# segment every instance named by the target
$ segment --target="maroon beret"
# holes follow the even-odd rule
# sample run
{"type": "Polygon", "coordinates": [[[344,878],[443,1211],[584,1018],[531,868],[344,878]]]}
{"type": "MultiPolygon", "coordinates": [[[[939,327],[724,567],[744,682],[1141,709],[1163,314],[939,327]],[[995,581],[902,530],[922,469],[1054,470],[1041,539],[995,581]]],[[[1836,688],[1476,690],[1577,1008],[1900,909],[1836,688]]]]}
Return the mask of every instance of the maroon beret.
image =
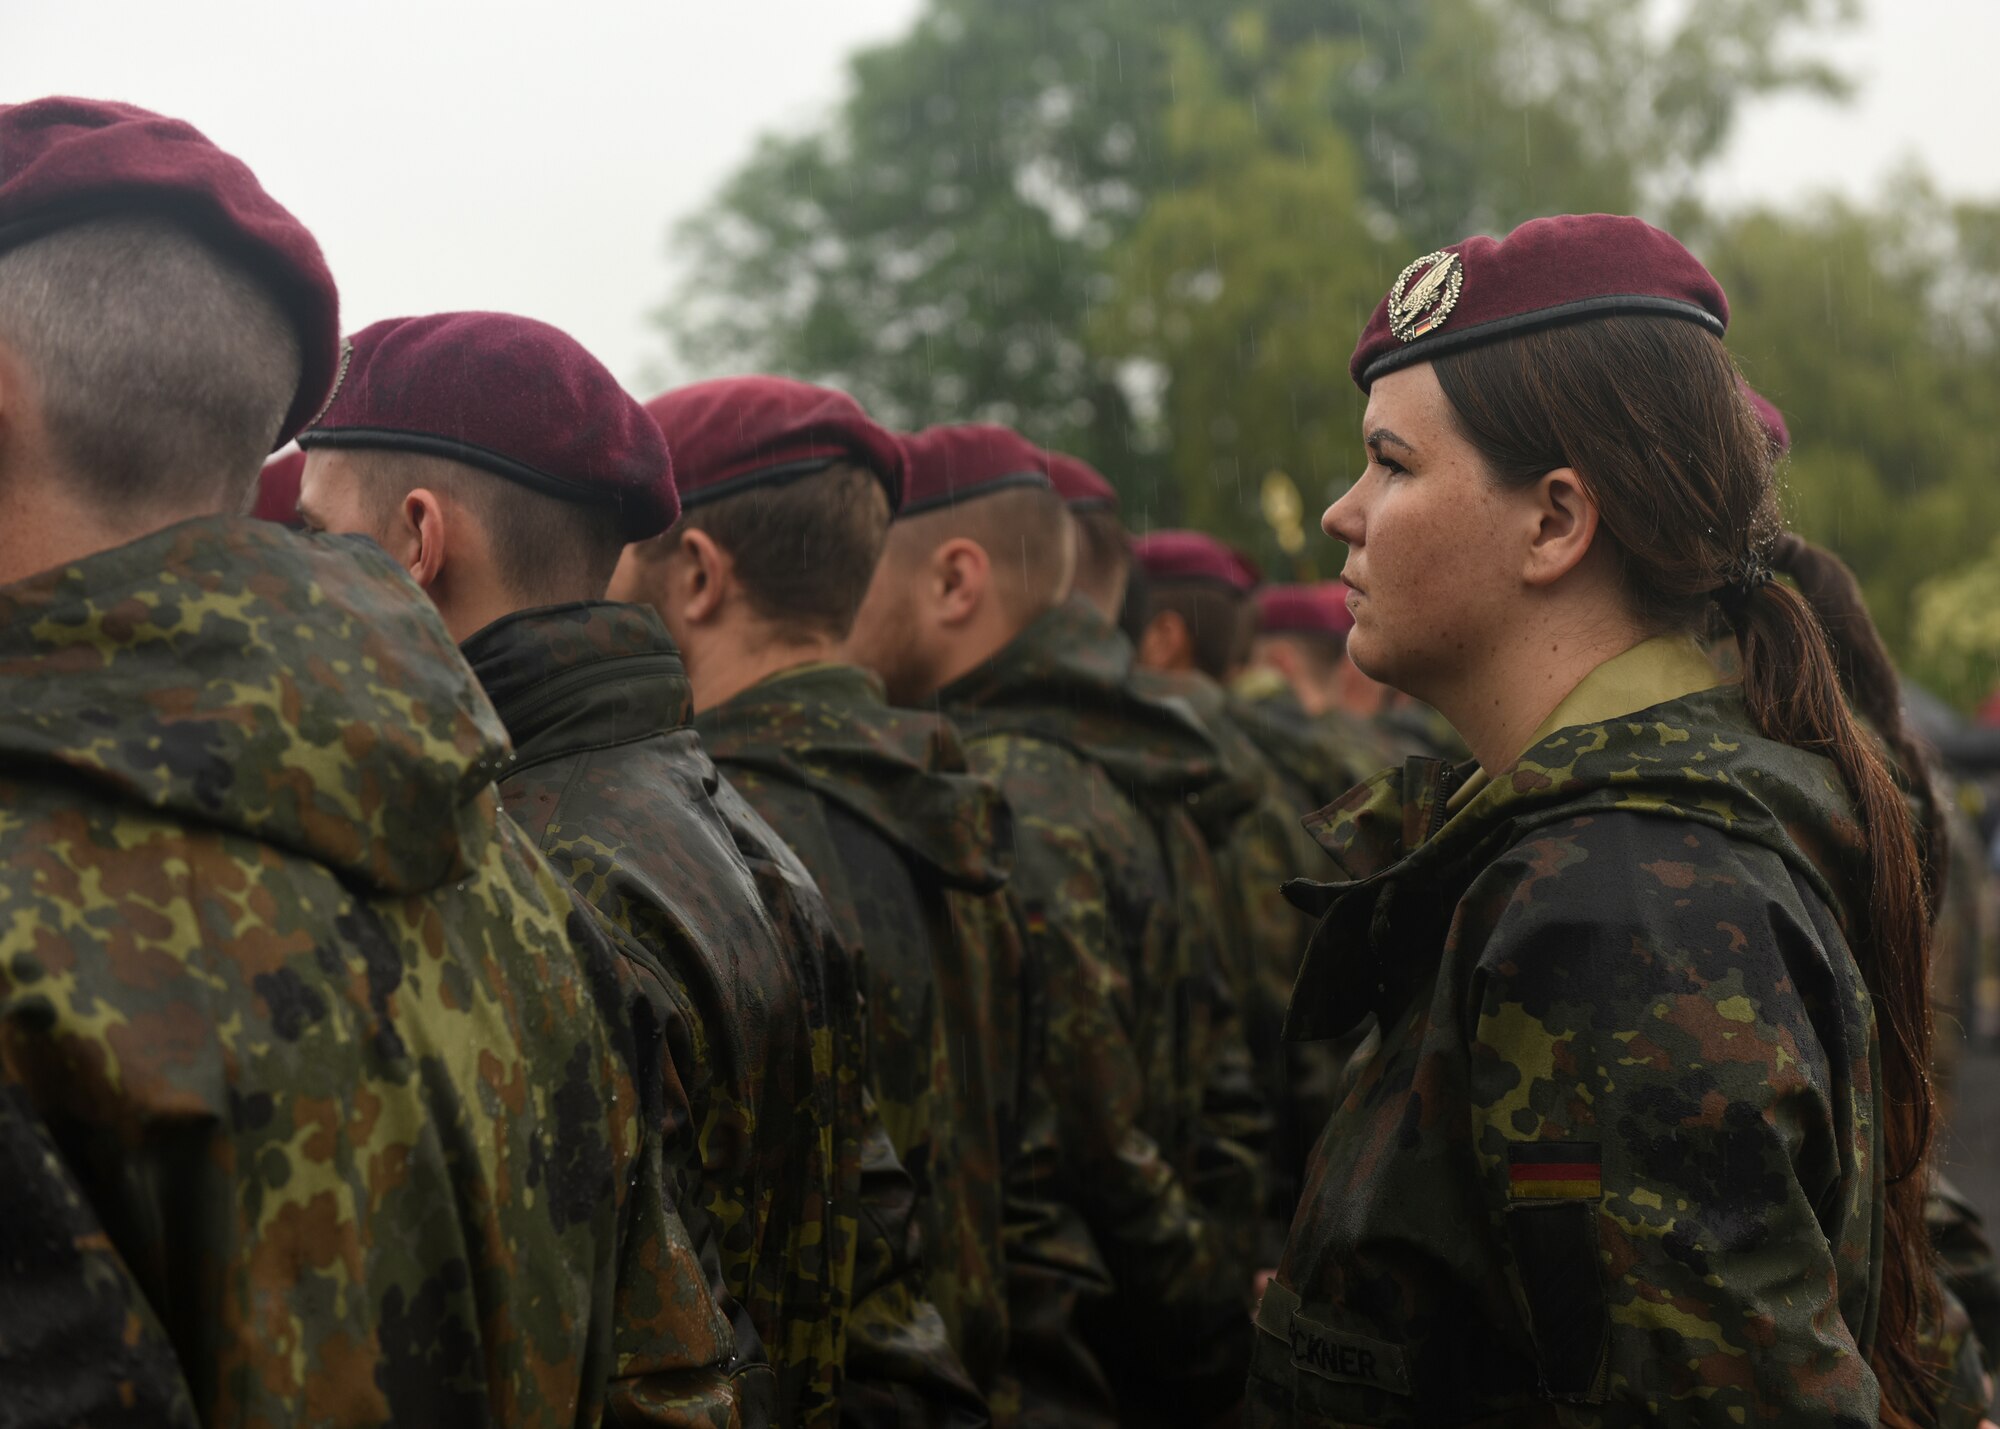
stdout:
{"type": "Polygon", "coordinates": [[[1782,456],[1788,453],[1791,445],[1789,430],[1782,413],[1769,401],[1739,377],[1739,383],[1742,392],[1769,438],[1774,456],[1782,456]]]}
{"type": "Polygon", "coordinates": [[[1257,592],[1258,630],[1259,634],[1305,634],[1343,641],[1355,622],[1345,599],[1346,587],[1337,581],[1314,584],[1282,584],[1265,586],[1257,592]]]}
{"type": "Polygon", "coordinates": [[[907,464],[906,493],[900,516],[910,516],[1004,489],[1020,487],[1051,488],[1050,455],[1012,430],[988,423],[935,426],[903,438],[907,464]]]}
{"type": "Polygon", "coordinates": [[[257,495],[250,514],[257,519],[293,526],[300,525],[297,510],[303,471],[306,459],[303,450],[295,448],[273,457],[265,463],[260,474],[257,495]]]}
{"type": "Polygon", "coordinates": [[[673,448],[683,505],[693,506],[754,487],[782,484],[846,461],[874,473],[886,488],[892,511],[901,503],[905,456],[894,434],[873,422],[855,399],[837,390],[781,377],[750,376],[704,381],[655,397],[644,405],[673,448]]]}
{"type": "Polygon", "coordinates": [[[175,220],[261,281],[290,318],[299,339],[302,375],[276,445],[288,443],[325,403],[340,360],[338,301],[334,282],[312,233],[265,192],[250,169],[185,123],[121,103],[54,97],[0,107],[0,253],[76,223],[109,217],[158,216],[175,220]]]}
{"type": "Polygon", "coordinates": [[[1527,221],[1501,241],[1478,235],[1417,259],[1402,271],[1367,323],[1351,359],[1350,375],[1365,392],[1380,375],[1437,356],[1556,324],[1620,313],[1650,313],[1692,320],[1721,337],[1728,321],[1727,299],[1713,276],[1674,237],[1636,218],[1596,214],[1558,216],[1527,221]]]}
{"type": "Polygon", "coordinates": [[[1221,584],[1240,593],[1248,593],[1258,585],[1262,574],[1247,556],[1207,533],[1188,530],[1161,530],[1135,539],[1132,544],[1133,556],[1151,581],[1197,581],[1221,584]]]}
{"type": "Polygon", "coordinates": [[[655,536],[672,525],[680,513],[669,450],[659,428],[602,364],[562,331],[533,319],[498,313],[468,312],[385,320],[354,334],[346,373],[323,415],[299,438],[302,446],[405,451],[444,457],[484,470],[567,503],[616,509],[627,541],[655,536]]]}
{"type": "Polygon", "coordinates": [[[1086,463],[1075,457],[1051,450],[1046,455],[1050,480],[1056,492],[1071,510],[1116,510],[1119,504],[1117,491],[1106,478],[1086,463]]]}

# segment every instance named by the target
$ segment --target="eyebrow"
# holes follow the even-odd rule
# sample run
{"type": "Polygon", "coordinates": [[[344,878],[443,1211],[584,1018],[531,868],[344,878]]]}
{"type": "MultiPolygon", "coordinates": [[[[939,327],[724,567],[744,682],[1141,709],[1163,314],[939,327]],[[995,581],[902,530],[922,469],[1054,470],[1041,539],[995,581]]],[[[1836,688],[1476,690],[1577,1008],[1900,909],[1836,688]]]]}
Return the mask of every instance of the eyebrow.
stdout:
{"type": "Polygon", "coordinates": [[[1371,448],[1390,442],[1408,452],[1414,452],[1414,446],[1388,428],[1377,428],[1367,435],[1364,443],[1371,448]]]}

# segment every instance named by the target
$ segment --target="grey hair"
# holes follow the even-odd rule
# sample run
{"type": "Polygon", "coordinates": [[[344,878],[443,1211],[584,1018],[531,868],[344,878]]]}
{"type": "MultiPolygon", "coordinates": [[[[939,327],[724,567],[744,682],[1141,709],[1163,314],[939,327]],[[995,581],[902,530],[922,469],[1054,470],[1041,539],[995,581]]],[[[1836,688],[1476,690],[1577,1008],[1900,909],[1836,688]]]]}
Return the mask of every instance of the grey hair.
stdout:
{"type": "Polygon", "coordinates": [[[299,339],[277,300],[263,285],[212,247],[169,219],[119,216],[66,227],[0,255],[0,340],[22,360],[38,385],[41,415],[62,473],[94,506],[175,517],[242,508],[293,401],[302,368],[299,339]]]}

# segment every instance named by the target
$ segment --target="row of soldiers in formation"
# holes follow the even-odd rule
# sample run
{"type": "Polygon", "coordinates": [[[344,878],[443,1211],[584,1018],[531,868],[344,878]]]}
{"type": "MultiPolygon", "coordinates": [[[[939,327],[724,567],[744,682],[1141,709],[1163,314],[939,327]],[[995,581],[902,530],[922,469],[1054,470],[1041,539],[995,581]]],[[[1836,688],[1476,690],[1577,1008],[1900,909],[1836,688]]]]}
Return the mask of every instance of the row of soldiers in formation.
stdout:
{"type": "MultiPolygon", "coordinates": [[[[960,424],[899,437],[835,390],[767,376],[695,384],[641,405],[562,332],[493,312],[391,320],[339,339],[333,286],[309,234],[188,126],[121,105],[53,99],[0,109],[0,1271],[0,1423],[1144,1425],[1514,1422],[1873,1422],[1904,1350],[1951,1388],[1932,1408],[1979,1419],[1979,1351],[1962,1314],[1875,1327],[1902,1227],[1883,1206],[1897,1140],[1873,1123],[1885,1054],[1843,930],[1855,817],[1789,743],[1760,742],[1705,656],[1661,634],[1593,670],[1491,781],[1440,721],[1361,674],[1342,647],[1399,597],[1390,517],[1356,589],[1262,588],[1242,556],[1199,532],[1128,536],[1103,476],[1000,427],[960,424]],[[1628,902],[1622,941],[1561,913],[1579,895],[1628,902]],[[233,515],[274,434],[301,450],[263,473],[263,522],[233,515]],[[1803,938],[1823,951],[1824,984],[1797,991],[1803,938]],[[1650,844],[1603,843],[1639,807],[1650,844]],[[1730,863],[1745,829],[1772,863],[1730,863]]],[[[1411,265],[1363,338],[1356,379],[1390,392],[1472,292],[1532,313],[1614,302],[1718,339],[1727,309],[1635,220],[1558,220],[1502,258],[1476,240],[1411,265]],[[1584,298],[1521,277],[1609,253],[1584,298]]],[[[1372,429],[1368,492],[1397,479],[1422,426],[1372,429]]],[[[1712,595],[1738,621],[1769,579],[1734,567],[1712,595]]]]}

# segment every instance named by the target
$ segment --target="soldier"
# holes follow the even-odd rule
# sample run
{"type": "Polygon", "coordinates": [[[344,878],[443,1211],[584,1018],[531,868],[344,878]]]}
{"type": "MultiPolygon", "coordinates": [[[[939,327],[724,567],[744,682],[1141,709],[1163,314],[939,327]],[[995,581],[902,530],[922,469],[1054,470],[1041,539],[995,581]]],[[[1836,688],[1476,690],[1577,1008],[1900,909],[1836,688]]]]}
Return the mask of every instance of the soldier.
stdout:
{"type": "Polygon", "coordinates": [[[187,125],[120,104],[50,98],[0,109],[0,742],[0,1185],[0,1374],[11,1424],[439,1424],[735,1423],[728,1328],[664,1190],[655,1087],[635,1079],[614,957],[491,792],[506,757],[503,729],[433,613],[395,564],[365,542],[310,539],[241,516],[265,453],[301,429],[333,388],[339,352],[336,292],[312,237],[241,166],[187,125]]]}
{"type": "Polygon", "coordinates": [[[1322,871],[1324,858],[1300,822],[1318,804],[1309,788],[1289,781],[1257,744],[1225,683],[1242,664],[1249,644],[1257,573],[1240,555],[1206,533],[1169,530],[1150,533],[1132,543],[1136,564],[1145,576],[1149,614],[1137,646],[1137,662],[1147,672],[1142,687],[1182,700],[1194,712],[1220,753],[1226,780],[1194,801],[1195,815],[1215,859],[1229,915],[1232,987],[1242,1011],[1246,1039],[1274,1120],[1267,1236],[1258,1264],[1272,1264],[1294,1210],[1306,1152],[1328,1112],[1340,1051],[1329,1047],[1299,1048],[1288,1055],[1280,1035],[1284,1009],[1311,924],[1286,902],[1280,888],[1289,879],[1322,871]]]}
{"type": "Polygon", "coordinates": [[[1345,655],[1345,640],[1353,621],[1345,602],[1346,588],[1335,581],[1309,585],[1266,585],[1257,590],[1255,628],[1247,669],[1232,682],[1232,709],[1239,723],[1311,809],[1322,807],[1377,770],[1399,762],[1402,756],[1387,736],[1344,708],[1340,688],[1341,672],[1354,668],[1345,655]]]}
{"type": "Polygon", "coordinates": [[[1349,547],[1350,655],[1364,671],[1439,707],[1467,738],[1476,767],[1414,761],[1355,790],[1313,821],[1341,879],[1299,892],[1320,919],[1288,1016],[1293,1035],[1335,1035],[1373,1011],[1382,1031],[1319,1142],[1285,1256],[1260,1306],[1249,1424],[1829,1422],[1929,1423],[1933,1407],[1916,1331],[1937,1297],[1923,1238],[1926,912],[1908,813],[1873,743],[1849,716],[1815,610],[1771,572],[1785,558],[1767,451],[1722,342],[1728,306],[1715,280],[1672,238],[1631,217],[1537,219],[1500,241],[1475,237],[1412,262],[1368,322],[1353,358],[1370,466],[1323,521],[1349,547]],[[1725,682],[1693,638],[1715,611],[1737,632],[1744,677],[1725,682]]]}
{"type": "Polygon", "coordinates": [[[1240,1398],[1248,1272],[1232,1241],[1259,1211],[1258,1148],[1231,1135],[1258,1106],[1253,1086],[1210,1075],[1242,1041],[1216,970],[1219,921],[1212,866],[1184,811],[1185,795],[1214,781],[1211,746],[1183,710],[1131,691],[1129,646],[1081,601],[1062,601],[1072,576],[1066,514],[1037,448],[1003,428],[937,428],[909,441],[908,491],[858,618],[850,648],[884,678],[891,700],[939,704],[965,730],[972,767],[995,782],[1016,812],[1014,892],[1025,913],[1048,1012],[1044,1076],[1055,1094],[1061,1161],[1049,1171],[1048,1197],[1079,1214],[1095,1251],[1078,1250],[1078,1263],[1100,1256],[1114,1284],[1075,1296],[1069,1362],[1101,1367],[1128,1424],[1200,1424],[1240,1398]]]}
{"type": "Polygon", "coordinates": [[[1130,541],[1119,514],[1118,493],[1108,480],[1081,459],[1051,450],[1045,454],[1050,482],[1069,514],[1075,553],[1071,596],[1084,600],[1108,623],[1116,625],[1124,607],[1133,569],[1130,541]]]}
{"type": "MultiPolygon", "coordinates": [[[[812,908],[819,899],[781,841],[718,776],[689,725],[689,685],[674,646],[652,609],[601,599],[626,543],[657,535],[679,516],[668,450],[656,424],[597,361],[558,329],[507,314],[461,313],[379,322],[353,337],[348,374],[326,413],[300,438],[309,455],[299,509],[311,528],[372,534],[429,593],[506,724],[517,754],[500,785],[505,806],[582,895],[635,945],[627,953],[647,996],[639,1011],[666,1072],[687,1090],[699,1152],[687,1219],[717,1228],[722,1277],[741,1314],[738,1361],[750,1361],[760,1340],[775,1372],[775,1404],[755,1404],[759,1417],[787,1425],[832,1425],[839,1415],[845,1365],[863,1397],[927,1362],[902,1351],[894,1365],[847,1341],[855,1268],[862,1086],[839,1073],[862,1057],[853,977],[837,947],[832,967],[810,934],[811,910],[765,908],[760,886],[790,869],[812,908]]],[[[932,1382],[909,1391],[942,1402],[972,1399],[932,1308],[911,1294],[911,1267],[881,1290],[896,1303],[906,1345],[933,1338],[932,1382]]]]}
{"type": "Polygon", "coordinates": [[[890,709],[872,677],[836,658],[901,488],[901,449],[844,394],[778,378],[745,378],[700,384],[658,397],[648,407],[676,451],[684,514],[672,532],[628,550],[613,591],[658,609],[684,652],[693,688],[696,728],[727,777],[782,835],[826,890],[840,932],[864,968],[872,1081],[892,1141],[917,1182],[930,1290],[974,1383],[988,1391],[1007,1349],[1006,1309],[1001,1264],[1002,1197],[1023,1077],[1020,938],[998,893],[1006,879],[1007,812],[991,789],[966,774],[954,731],[935,715],[890,709]]]}

